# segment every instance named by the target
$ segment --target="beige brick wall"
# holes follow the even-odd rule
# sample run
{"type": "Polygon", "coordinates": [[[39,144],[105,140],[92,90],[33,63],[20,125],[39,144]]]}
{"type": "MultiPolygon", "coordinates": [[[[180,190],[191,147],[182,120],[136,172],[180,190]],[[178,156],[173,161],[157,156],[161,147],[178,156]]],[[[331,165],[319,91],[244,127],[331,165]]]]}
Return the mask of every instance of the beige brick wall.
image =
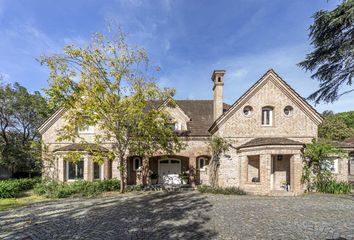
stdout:
{"type": "Polygon", "coordinates": [[[335,176],[335,178],[339,181],[348,181],[349,172],[348,163],[348,159],[346,158],[342,158],[344,159],[338,159],[338,173],[333,175],[335,176]]]}
{"type": "Polygon", "coordinates": [[[298,139],[305,139],[304,142],[307,142],[317,136],[317,125],[299,108],[293,103],[291,99],[280,90],[272,81],[268,81],[265,85],[238,109],[231,116],[225,123],[220,126],[219,133],[222,137],[231,138],[236,138],[236,145],[241,144],[251,138],[262,137],[284,137],[298,139]],[[270,127],[261,125],[262,107],[271,106],[274,108],[273,113],[273,126],[270,127]],[[251,116],[248,117],[244,115],[243,110],[244,106],[251,106],[253,109],[251,116]],[[293,107],[293,111],[291,116],[285,116],[283,109],[289,105],[293,107]]]}

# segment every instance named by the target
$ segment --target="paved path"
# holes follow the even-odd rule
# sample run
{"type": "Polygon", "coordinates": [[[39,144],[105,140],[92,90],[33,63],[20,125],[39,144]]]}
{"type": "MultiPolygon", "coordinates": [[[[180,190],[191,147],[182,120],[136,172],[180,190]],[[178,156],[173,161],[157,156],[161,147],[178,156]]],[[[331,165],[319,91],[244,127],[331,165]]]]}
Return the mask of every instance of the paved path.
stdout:
{"type": "Polygon", "coordinates": [[[354,196],[313,195],[301,197],[268,197],[246,196],[203,195],[194,192],[186,193],[153,193],[138,195],[121,195],[89,199],[66,199],[24,207],[0,213],[0,239],[354,239],[354,196]]]}

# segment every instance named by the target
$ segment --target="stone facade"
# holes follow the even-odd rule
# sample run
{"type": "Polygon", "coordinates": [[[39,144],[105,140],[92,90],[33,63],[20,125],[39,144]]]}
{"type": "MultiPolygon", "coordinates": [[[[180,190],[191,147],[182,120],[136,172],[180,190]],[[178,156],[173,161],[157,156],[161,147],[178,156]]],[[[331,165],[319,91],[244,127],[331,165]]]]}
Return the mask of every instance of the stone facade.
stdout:
{"type": "MultiPolygon", "coordinates": [[[[304,191],[301,185],[302,165],[302,152],[304,145],[317,137],[317,129],[322,120],[319,114],[271,69],[243,95],[225,112],[225,106],[222,95],[224,71],[218,70],[213,73],[212,79],[214,83],[213,89],[214,93],[213,108],[209,115],[202,116],[194,114],[206,114],[199,106],[209,106],[207,102],[200,102],[193,107],[196,102],[184,100],[182,108],[178,104],[174,109],[164,103],[158,108],[169,112],[178,131],[183,131],[187,134],[181,138],[186,145],[185,149],[170,156],[162,156],[158,154],[150,159],[141,159],[141,166],[153,172],[159,172],[160,159],[176,159],[180,166],[180,172],[189,172],[189,184],[193,186],[197,184],[209,184],[209,168],[201,166],[209,163],[211,156],[208,143],[212,136],[218,136],[226,139],[231,145],[230,150],[221,156],[218,172],[218,185],[222,187],[238,187],[250,193],[265,195],[275,194],[286,191],[290,195],[298,195],[304,191]],[[262,144],[251,146],[246,144],[258,138],[262,140],[262,144]]],[[[45,174],[61,181],[67,181],[68,171],[64,159],[66,152],[57,150],[73,143],[57,141],[58,130],[65,124],[65,111],[58,112],[50,118],[40,129],[43,141],[48,149],[42,158],[52,160],[45,169],[45,174]]],[[[151,184],[150,179],[143,179],[137,168],[132,156],[127,161],[128,184],[151,184]]],[[[106,160],[101,167],[101,179],[112,178],[120,178],[117,161],[110,161],[106,160]]],[[[94,164],[90,155],[86,154],[84,158],[84,169],[83,178],[87,180],[93,180],[94,164]]],[[[348,180],[348,167],[343,159],[339,165],[338,180],[348,180]]],[[[98,130],[88,133],[82,135],[86,142],[93,142],[95,134],[98,130]]],[[[107,142],[101,146],[108,149],[113,142],[107,142]]]]}

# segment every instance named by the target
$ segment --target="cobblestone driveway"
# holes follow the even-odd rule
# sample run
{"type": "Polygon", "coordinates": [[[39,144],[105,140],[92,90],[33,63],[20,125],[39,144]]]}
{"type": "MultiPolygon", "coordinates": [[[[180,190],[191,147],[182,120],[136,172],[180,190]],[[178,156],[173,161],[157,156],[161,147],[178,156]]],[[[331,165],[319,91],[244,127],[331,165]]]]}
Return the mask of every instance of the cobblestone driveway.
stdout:
{"type": "Polygon", "coordinates": [[[193,192],[188,193],[153,193],[138,195],[113,196],[91,199],[67,199],[20,208],[0,213],[0,239],[163,239],[354,239],[354,196],[339,196],[313,195],[301,197],[271,197],[203,195],[193,192]]]}

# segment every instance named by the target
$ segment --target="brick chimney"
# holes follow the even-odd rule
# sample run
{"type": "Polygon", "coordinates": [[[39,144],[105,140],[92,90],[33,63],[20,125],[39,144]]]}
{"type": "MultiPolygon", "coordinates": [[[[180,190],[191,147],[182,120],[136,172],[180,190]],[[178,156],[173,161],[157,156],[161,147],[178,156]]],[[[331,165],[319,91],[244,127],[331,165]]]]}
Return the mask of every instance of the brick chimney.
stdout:
{"type": "Polygon", "coordinates": [[[214,121],[223,114],[223,87],[224,83],[223,79],[225,72],[225,70],[214,70],[214,71],[211,78],[214,83],[213,90],[214,95],[213,100],[213,115],[214,121]]]}

